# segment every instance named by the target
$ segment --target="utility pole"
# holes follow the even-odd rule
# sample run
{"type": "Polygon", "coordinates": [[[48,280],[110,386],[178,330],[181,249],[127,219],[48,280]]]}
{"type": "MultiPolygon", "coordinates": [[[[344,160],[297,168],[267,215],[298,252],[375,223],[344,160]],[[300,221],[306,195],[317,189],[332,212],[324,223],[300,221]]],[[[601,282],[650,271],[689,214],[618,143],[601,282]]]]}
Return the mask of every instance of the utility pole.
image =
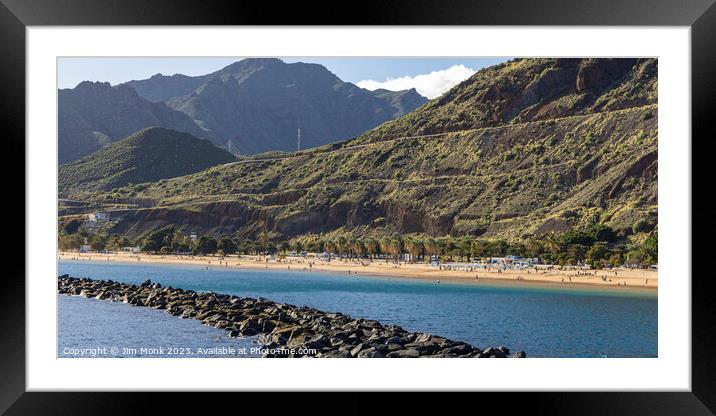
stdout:
{"type": "Polygon", "coordinates": [[[301,149],[301,134],[300,121],[300,117],[299,120],[297,132],[297,151],[300,151],[301,149]]]}

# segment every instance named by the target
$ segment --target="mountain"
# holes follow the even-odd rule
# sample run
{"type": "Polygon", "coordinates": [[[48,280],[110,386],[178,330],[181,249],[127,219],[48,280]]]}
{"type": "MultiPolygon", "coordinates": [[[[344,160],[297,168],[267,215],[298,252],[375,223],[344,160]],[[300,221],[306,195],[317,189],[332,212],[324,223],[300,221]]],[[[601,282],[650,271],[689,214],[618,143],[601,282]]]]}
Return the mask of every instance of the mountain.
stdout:
{"type": "Polygon", "coordinates": [[[293,151],[297,149],[297,128],[301,128],[301,148],[310,148],[357,136],[386,121],[403,115],[426,103],[427,99],[418,94],[414,89],[394,92],[385,90],[369,91],[343,81],[321,65],[306,63],[286,63],[276,58],[252,58],[239,61],[211,74],[194,77],[179,74],[171,76],[154,75],[150,79],[126,82],[147,100],[164,102],[173,109],[185,113],[201,127],[221,138],[220,145],[227,145],[244,155],[270,151],[293,151]]]}
{"type": "Polygon", "coordinates": [[[186,175],[204,170],[209,167],[235,161],[235,157],[227,151],[218,148],[208,141],[197,138],[189,134],[159,127],[154,127],[142,130],[77,161],[60,166],[58,177],[59,196],[63,197],[79,191],[103,191],[130,184],[137,184],[186,175]]]}
{"type": "Polygon", "coordinates": [[[58,109],[59,163],[63,164],[77,160],[141,129],[153,126],[164,127],[186,132],[198,137],[216,140],[219,138],[199,127],[187,114],[171,109],[162,103],[150,102],[139,96],[134,89],[126,85],[112,86],[108,83],[86,81],[81,83],[72,89],[59,89],[58,94],[58,109]]]}
{"type": "MultiPolygon", "coordinates": [[[[415,111],[348,141],[290,154],[267,154],[241,158],[236,164],[218,166],[187,176],[158,183],[114,189],[111,194],[151,199],[155,207],[124,211],[111,231],[134,236],[171,224],[188,231],[252,238],[267,231],[277,239],[345,230],[359,235],[378,232],[423,233],[435,236],[465,234],[511,238],[570,230],[599,222],[627,231],[639,220],[655,222],[657,215],[657,143],[658,139],[657,63],[656,59],[523,59],[481,70],[464,82],[415,111]]],[[[109,193],[77,193],[76,198],[100,203],[109,199],[109,193]]]]}
{"type": "Polygon", "coordinates": [[[480,71],[443,95],[404,117],[385,124],[361,137],[359,142],[372,142],[393,137],[431,134],[505,125],[610,111],[656,103],[657,85],[657,61],[651,59],[516,59],[480,71]]]}

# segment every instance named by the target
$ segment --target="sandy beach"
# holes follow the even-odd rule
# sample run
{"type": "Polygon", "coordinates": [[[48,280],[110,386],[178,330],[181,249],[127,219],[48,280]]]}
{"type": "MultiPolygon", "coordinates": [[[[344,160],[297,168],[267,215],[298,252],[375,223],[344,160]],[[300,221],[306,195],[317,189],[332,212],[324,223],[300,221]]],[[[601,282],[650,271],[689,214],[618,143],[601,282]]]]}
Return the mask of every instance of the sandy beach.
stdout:
{"type": "Polygon", "coordinates": [[[188,256],[115,253],[106,254],[94,253],[60,252],[59,259],[66,261],[102,261],[132,263],[171,264],[188,264],[216,268],[291,270],[307,272],[329,272],[348,275],[381,276],[430,280],[437,282],[452,282],[485,284],[536,285],[571,287],[590,287],[617,290],[628,290],[632,289],[653,290],[658,289],[658,272],[654,270],[629,269],[597,270],[566,270],[534,268],[526,270],[496,269],[451,270],[445,267],[441,268],[422,263],[410,263],[402,262],[397,264],[383,260],[374,260],[370,262],[366,260],[332,259],[330,262],[314,258],[288,257],[278,260],[267,260],[262,256],[188,256]]]}

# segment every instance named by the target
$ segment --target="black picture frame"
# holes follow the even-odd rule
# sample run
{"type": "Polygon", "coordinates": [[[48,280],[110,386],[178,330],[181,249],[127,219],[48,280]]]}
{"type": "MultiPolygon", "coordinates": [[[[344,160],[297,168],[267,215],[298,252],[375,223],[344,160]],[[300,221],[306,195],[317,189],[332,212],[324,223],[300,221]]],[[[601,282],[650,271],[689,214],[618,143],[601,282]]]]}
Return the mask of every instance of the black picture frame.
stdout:
{"type": "MultiPolygon", "coordinates": [[[[287,2],[247,2],[164,0],[145,1],[139,0],[0,0],[0,77],[2,81],[0,115],[6,161],[3,165],[6,190],[15,202],[3,208],[5,218],[13,218],[5,229],[14,247],[25,247],[24,228],[17,219],[22,215],[25,223],[33,220],[24,216],[25,184],[17,180],[19,170],[24,171],[25,135],[25,28],[29,26],[98,25],[288,25],[295,24],[330,25],[494,25],[687,26],[691,28],[692,101],[692,155],[709,156],[714,136],[713,115],[716,87],[712,68],[716,68],[716,9],[713,0],[670,1],[608,0],[544,0],[540,2],[509,0],[487,2],[422,0],[365,1],[358,4],[287,2]],[[7,160],[22,161],[15,165],[7,160]]],[[[713,318],[715,310],[709,291],[709,277],[706,273],[692,280],[692,388],[690,392],[572,393],[522,393],[523,397],[510,393],[479,397],[481,407],[490,402],[498,403],[502,413],[527,405],[532,412],[551,414],[711,414],[716,407],[716,374],[713,318]]],[[[139,407],[145,412],[168,412],[172,406],[182,406],[190,398],[166,398],[144,401],[145,393],[25,393],[25,262],[5,264],[0,295],[0,414],[134,414],[139,407]]],[[[696,184],[709,178],[708,162],[700,163],[693,158],[692,173],[693,189],[710,189],[696,184]]],[[[696,197],[709,198],[701,192],[694,192],[692,199],[692,222],[709,205],[696,203],[696,197]]],[[[693,242],[692,258],[708,258],[708,246],[693,242]]],[[[359,399],[344,399],[355,413],[371,403],[359,399]]],[[[435,402],[426,395],[412,402],[424,409],[435,402]]],[[[201,401],[205,412],[223,401],[201,401]]],[[[445,411],[449,401],[436,403],[445,411]]],[[[714,225],[711,219],[701,225],[714,225]]]]}

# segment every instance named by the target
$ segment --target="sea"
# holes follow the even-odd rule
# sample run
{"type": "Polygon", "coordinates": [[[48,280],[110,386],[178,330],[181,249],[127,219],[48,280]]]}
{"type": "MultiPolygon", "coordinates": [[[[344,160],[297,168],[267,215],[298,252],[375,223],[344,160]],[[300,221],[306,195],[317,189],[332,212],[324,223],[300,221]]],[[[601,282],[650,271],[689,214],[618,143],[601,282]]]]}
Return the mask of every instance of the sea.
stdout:
{"type": "MultiPolygon", "coordinates": [[[[261,297],[298,306],[308,306],[329,312],[338,312],[400,326],[409,331],[424,332],[470,343],[480,348],[505,346],[512,351],[525,351],[528,357],[572,358],[658,357],[658,302],[656,291],[610,290],[595,288],[574,288],[465,283],[452,283],[400,278],[341,274],[315,271],[283,271],[256,269],[228,269],[216,266],[137,264],[102,261],[62,261],[58,264],[59,274],[137,284],[149,279],[165,286],[248,297],[261,297]]],[[[200,321],[172,316],[161,310],[75,296],[58,295],[58,357],[169,357],[174,358],[221,357],[252,358],[261,355],[256,337],[230,338],[227,331],[205,326],[200,321]]]]}

